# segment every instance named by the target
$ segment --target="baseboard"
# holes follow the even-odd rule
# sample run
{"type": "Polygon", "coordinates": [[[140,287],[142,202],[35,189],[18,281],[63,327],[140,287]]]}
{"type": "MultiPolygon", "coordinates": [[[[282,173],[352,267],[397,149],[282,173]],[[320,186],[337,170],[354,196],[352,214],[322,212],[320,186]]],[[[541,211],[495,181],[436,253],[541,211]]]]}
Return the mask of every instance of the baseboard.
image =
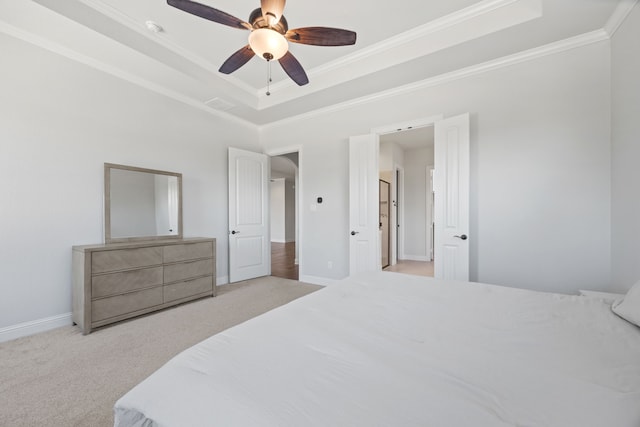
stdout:
{"type": "Polygon", "coordinates": [[[0,329],[0,342],[3,342],[27,336],[46,331],[60,327],[67,326],[72,324],[72,313],[66,313],[59,315],[50,317],[22,323],[6,327],[0,329]]]}
{"type": "Polygon", "coordinates": [[[299,278],[299,281],[307,283],[319,285],[324,286],[329,286],[334,284],[340,280],[338,280],[321,277],[305,275],[301,275],[299,278]]]}
{"type": "Polygon", "coordinates": [[[417,261],[427,262],[431,261],[428,256],[412,255],[405,255],[398,261],[402,260],[417,261]]]}

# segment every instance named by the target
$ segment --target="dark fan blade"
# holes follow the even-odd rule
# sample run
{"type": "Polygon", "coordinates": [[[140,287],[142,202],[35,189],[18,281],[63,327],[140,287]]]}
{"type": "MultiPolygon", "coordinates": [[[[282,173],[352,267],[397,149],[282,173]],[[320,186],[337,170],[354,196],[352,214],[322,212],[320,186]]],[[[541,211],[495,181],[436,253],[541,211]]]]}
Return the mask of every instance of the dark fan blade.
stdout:
{"type": "Polygon", "coordinates": [[[348,30],[324,27],[304,27],[306,28],[301,28],[289,30],[285,35],[288,40],[292,42],[310,45],[325,46],[336,46],[353,45],[356,41],[356,33],[352,31],[348,30]]]}
{"type": "Polygon", "coordinates": [[[242,29],[249,29],[252,27],[249,24],[231,15],[211,7],[189,0],[166,0],[169,5],[186,12],[220,24],[242,29]]]}
{"type": "Polygon", "coordinates": [[[228,58],[222,65],[218,71],[225,74],[229,74],[235,71],[247,63],[254,55],[253,51],[248,44],[242,48],[237,51],[228,58]]]}
{"type": "Polygon", "coordinates": [[[296,58],[288,51],[283,57],[278,60],[284,70],[291,79],[300,86],[305,85],[309,82],[308,78],[303,68],[296,58]]]}
{"type": "Polygon", "coordinates": [[[265,20],[271,25],[275,25],[280,19],[283,13],[285,5],[286,0],[261,0],[261,8],[262,14],[265,20]]]}

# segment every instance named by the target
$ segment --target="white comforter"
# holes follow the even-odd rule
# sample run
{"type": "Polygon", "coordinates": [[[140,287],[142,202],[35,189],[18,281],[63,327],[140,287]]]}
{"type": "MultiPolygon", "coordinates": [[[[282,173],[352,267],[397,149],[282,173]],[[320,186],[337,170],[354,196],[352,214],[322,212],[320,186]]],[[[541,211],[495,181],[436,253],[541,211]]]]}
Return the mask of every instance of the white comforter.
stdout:
{"type": "Polygon", "coordinates": [[[450,282],[393,273],[372,273],[335,284],[214,336],[185,351],[122,397],[115,405],[115,426],[449,426],[640,427],[640,329],[617,317],[604,302],[591,298],[543,293],[472,283],[450,282]]]}

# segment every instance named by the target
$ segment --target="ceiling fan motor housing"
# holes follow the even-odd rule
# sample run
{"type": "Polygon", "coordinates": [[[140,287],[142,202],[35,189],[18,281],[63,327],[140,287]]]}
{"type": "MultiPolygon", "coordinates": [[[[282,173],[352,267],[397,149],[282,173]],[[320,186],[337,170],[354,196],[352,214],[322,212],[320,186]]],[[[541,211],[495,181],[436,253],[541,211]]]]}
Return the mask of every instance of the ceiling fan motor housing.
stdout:
{"type": "Polygon", "coordinates": [[[262,14],[261,8],[256,8],[258,9],[253,10],[249,18],[249,22],[254,29],[269,28],[278,32],[283,35],[288,31],[288,24],[283,14],[280,19],[275,25],[271,26],[269,24],[262,14]]]}

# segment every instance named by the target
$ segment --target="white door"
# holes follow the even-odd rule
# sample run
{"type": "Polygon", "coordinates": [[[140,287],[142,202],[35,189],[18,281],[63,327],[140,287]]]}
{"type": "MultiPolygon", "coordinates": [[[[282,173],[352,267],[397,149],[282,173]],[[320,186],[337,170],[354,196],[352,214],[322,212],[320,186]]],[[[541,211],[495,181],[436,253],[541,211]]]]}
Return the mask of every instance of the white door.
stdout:
{"type": "Polygon", "coordinates": [[[365,271],[381,270],[380,258],[378,205],[379,191],[378,153],[379,137],[375,134],[350,137],[349,146],[350,182],[349,186],[350,208],[350,275],[365,271]]]}
{"type": "Polygon", "coordinates": [[[469,115],[465,114],[435,122],[435,143],[434,147],[435,163],[434,173],[435,205],[434,219],[435,225],[434,270],[434,277],[439,278],[469,281],[469,147],[470,143],[469,132],[469,115]]]}
{"type": "Polygon", "coordinates": [[[269,229],[268,200],[269,164],[267,155],[233,148],[229,148],[229,276],[230,283],[268,275],[271,271],[269,229]]]}

